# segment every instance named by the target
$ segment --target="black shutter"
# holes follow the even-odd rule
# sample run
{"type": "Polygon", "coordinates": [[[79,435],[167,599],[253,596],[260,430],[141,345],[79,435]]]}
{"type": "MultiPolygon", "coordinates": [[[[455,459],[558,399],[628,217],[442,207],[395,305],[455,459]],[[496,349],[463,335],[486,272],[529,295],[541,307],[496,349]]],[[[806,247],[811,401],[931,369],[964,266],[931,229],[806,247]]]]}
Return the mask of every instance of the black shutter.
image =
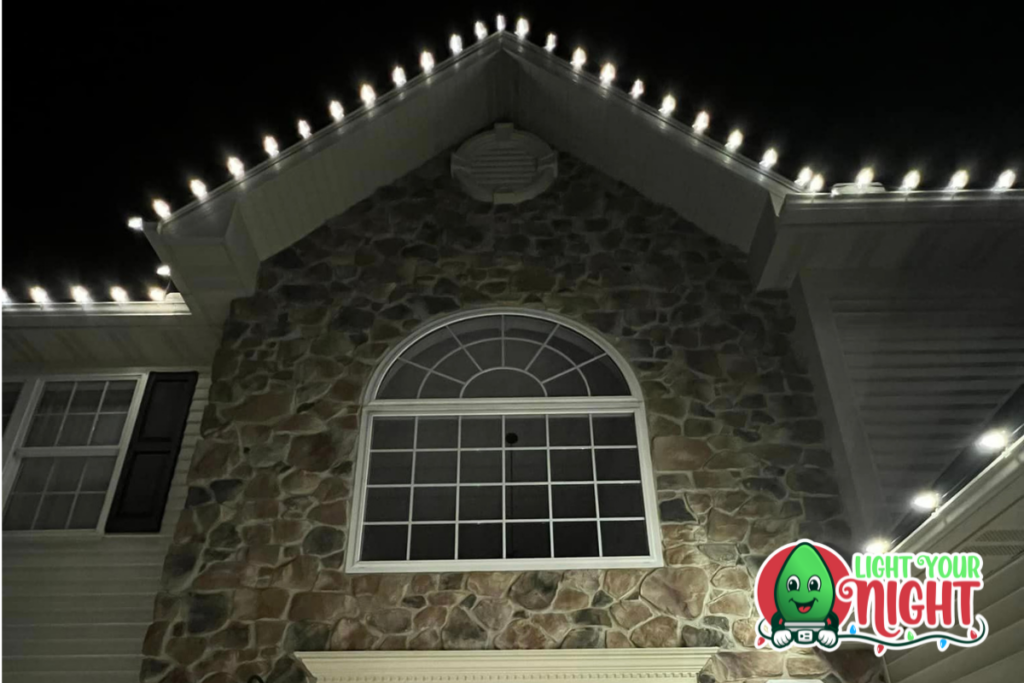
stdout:
{"type": "Polygon", "coordinates": [[[194,372],[184,373],[152,373],[149,377],[106,525],[107,533],[142,533],[159,531],[198,375],[194,372]]]}

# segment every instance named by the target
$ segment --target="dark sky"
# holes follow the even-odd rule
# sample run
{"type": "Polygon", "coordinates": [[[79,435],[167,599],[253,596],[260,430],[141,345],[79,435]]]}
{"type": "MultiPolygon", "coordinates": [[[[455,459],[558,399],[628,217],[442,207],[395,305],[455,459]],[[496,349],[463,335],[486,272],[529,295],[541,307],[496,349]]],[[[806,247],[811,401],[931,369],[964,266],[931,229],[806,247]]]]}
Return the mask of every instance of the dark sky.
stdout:
{"type": "Polygon", "coordinates": [[[676,116],[688,124],[700,107],[712,111],[711,136],[721,141],[737,125],[747,134],[743,150],[756,159],[768,144],[780,150],[779,171],[791,177],[806,163],[822,171],[828,182],[851,180],[862,165],[873,164],[877,179],[893,186],[911,166],[923,171],[922,189],[943,186],[956,168],[969,169],[973,187],[988,187],[1003,168],[1013,167],[1024,177],[1024,94],[1019,28],[999,5],[933,3],[911,11],[873,3],[821,3],[792,10],[773,2],[756,11],[743,3],[661,3],[644,10],[638,2],[536,3],[380,2],[297,2],[273,4],[153,3],[9,3],[4,9],[3,62],[3,285],[14,300],[26,301],[28,286],[43,284],[55,300],[68,299],[69,284],[84,283],[102,300],[111,284],[123,284],[135,299],[144,297],[158,260],[143,236],[124,227],[129,214],[152,216],[150,201],[159,195],[178,207],[190,200],[186,179],[198,175],[212,188],[228,178],[223,160],[236,153],[251,167],[263,159],[261,136],[272,132],[284,148],[296,140],[295,121],[304,116],[317,128],[328,124],[327,101],[339,97],[349,112],[358,106],[357,85],[365,78],[384,91],[396,62],[415,74],[420,49],[447,56],[447,36],[457,30],[471,43],[473,20],[484,19],[492,30],[497,10],[513,21],[520,12],[530,19],[534,43],[556,31],[562,58],[578,43],[588,49],[590,71],[609,58],[617,64],[620,88],[642,76],[652,104],[669,88],[680,101],[676,116]]]}

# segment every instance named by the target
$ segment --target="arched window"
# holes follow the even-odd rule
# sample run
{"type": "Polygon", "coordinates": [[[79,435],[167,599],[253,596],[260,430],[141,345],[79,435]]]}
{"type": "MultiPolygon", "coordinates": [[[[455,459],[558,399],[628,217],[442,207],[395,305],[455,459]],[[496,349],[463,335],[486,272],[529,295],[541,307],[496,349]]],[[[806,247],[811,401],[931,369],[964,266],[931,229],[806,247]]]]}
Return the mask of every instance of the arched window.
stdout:
{"type": "Polygon", "coordinates": [[[371,379],[363,412],[353,522],[348,557],[350,571],[389,572],[657,566],[662,564],[657,514],[642,398],[634,376],[612,347],[577,324],[549,314],[527,310],[481,310],[449,317],[420,330],[391,353],[371,379]]]}

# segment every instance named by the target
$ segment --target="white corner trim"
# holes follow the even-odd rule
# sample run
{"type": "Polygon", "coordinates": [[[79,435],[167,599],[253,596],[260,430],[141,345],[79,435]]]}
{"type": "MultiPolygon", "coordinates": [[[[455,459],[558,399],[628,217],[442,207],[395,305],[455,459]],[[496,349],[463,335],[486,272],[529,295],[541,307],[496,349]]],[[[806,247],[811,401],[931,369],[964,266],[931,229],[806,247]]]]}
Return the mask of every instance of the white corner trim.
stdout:
{"type": "Polygon", "coordinates": [[[435,682],[498,683],[508,682],[612,680],[626,683],[656,678],[690,683],[697,680],[697,676],[718,648],[653,648],[648,649],[433,651],[429,652],[295,652],[296,656],[319,683],[424,683],[435,682]]]}

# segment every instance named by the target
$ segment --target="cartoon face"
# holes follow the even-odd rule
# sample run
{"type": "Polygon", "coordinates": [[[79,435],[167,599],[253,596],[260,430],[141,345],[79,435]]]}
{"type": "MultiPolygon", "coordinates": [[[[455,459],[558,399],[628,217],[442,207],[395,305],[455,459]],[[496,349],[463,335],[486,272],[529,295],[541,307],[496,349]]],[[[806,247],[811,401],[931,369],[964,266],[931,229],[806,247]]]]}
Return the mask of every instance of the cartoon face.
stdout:
{"type": "Polygon", "coordinates": [[[834,597],[834,587],[832,577],[826,564],[820,554],[811,544],[801,543],[793,549],[783,565],[777,580],[774,593],[777,608],[786,622],[824,622],[833,607],[834,597]]]}

